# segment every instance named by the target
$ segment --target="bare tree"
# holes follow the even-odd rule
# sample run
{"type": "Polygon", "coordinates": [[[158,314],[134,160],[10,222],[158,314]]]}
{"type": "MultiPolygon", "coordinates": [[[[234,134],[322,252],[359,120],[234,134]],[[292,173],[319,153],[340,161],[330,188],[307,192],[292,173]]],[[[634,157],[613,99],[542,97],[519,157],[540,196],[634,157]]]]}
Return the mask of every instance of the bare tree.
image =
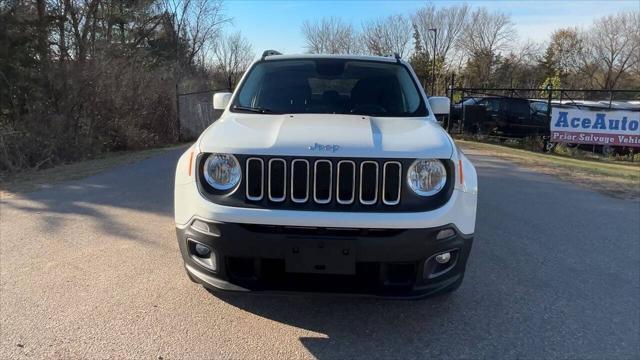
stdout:
{"type": "Polygon", "coordinates": [[[485,8],[478,8],[471,13],[459,41],[460,48],[464,53],[466,59],[465,72],[465,78],[478,85],[485,86],[491,86],[497,79],[493,76],[500,59],[500,51],[507,49],[516,38],[515,28],[509,17],[499,11],[491,13],[485,8]]]}
{"type": "Polygon", "coordinates": [[[310,53],[321,54],[319,53],[332,54],[354,54],[361,53],[359,41],[359,37],[353,27],[339,18],[333,17],[329,18],[324,18],[318,21],[305,21],[302,26],[302,32],[305,39],[307,50],[310,53]]]}
{"type": "Polygon", "coordinates": [[[583,40],[579,35],[577,28],[565,28],[554,31],[551,36],[551,41],[549,45],[549,50],[553,56],[553,61],[556,68],[561,74],[565,74],[576,71],[579,61],[579,56],[583,49],[583,40]]]}
{"type": "Polygon", "coordinates": [[[450,54],[455,48],[459,41],[462,34],[469,15],[469,6],[465,4],[460,6],[445,7],[438,9],[432,4],[419,9],[412,17],[412,21],[416,30],[419,34],[421,41],[423,50],[427,56],[431,57],[434,47],[434,38],[436,41],[436,55],[441,58],[447,63],[451,62],[450,54]],[[437,29],[437,38],[434,37],[434,33],[429,29],[437,29]]]}
{"type": "Polygon", "coordinates": [[[400,57],[405,57],[408,53],[412,36],[412,24],[407,18],[401,15],[392,15],[385,18],[373,20],[363,25],[362,38],[364,45],[370,54],[377,55],[388,55],[396,52],[400,57]]]}
{"type": "Polygon", "coordinates": [[[207,45],[215,42],[224,24],[232,20],[224,14],[224,4],[222,0],[162,0],[161,6],[163,11],[171,15],[172,19],[176,50],[176,54],[184,54],[190,65],[197,56],[207,45]]]}
{"type": "Polygon", "coordinates": [[[84,62],[87,56],[89,49],[89,37],[90,31],[97,15],[97,11],[100,0],[86,0],[83,2],[68,0],[64,0],[65,12],[69,14],[71,28],[74,39],[75,51],[75,57],[80,62],[84,62]]]}
{"type": "Polygon", "coordinates": [[[582,63],[580,67],[584,75],[590,77],[594,85],[603,89],[614,89],[621,78],[634,68],[640,60],[640,18],[640,12],[621,13],[603,17],[595,21],[592,28],[583,34],[586,45],[581,56],[582,63]]]}
{"type": "Polygon", "coordinates": [[[233,89],[254,58],[254,54],[251,46],[246,39],[238,32],[224,36],[221,36],[214,49],[217,70],[221,73],[229,89],[233,89]]]}
{"type": "Polygon", "coordinates": [[[466,50],[467,54],[471,54],[484,52],[485,53],[494,54],[508,47],[512,42],[516,40],[516,32],[513,24],[508,15],[500,12],[489,13],[486,8],[478,8],[470,14],[470,18],[465,27],[463,35],[460,39],[460,44],[462,48],[466,50]]]}

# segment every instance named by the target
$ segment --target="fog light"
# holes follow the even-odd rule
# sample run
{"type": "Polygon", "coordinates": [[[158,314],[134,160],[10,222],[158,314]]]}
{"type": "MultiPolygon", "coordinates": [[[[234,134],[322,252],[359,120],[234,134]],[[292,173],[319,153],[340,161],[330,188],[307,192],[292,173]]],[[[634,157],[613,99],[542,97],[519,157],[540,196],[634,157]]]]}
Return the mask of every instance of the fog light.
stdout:
{"type": "Polygon", "coordinates": [[[195,250],[198,256],[203,257],[208,257],[211,251],[209,247],[206,246],[199,243],[198,242],[195,246],[195,250]]]}
{"type": "Polygon", "coordinates": [[[440,264],[445,264],[449,262],[451,258],[451,254],[448,252],[440,254],[438,254],[435,258],[436,262],[437,262],[440,264]]]}
{"type": "Polygon", "coordinates": [[[456,234],[454,230],[450,228],[445,228],[447,229],[440,230],[437,235],[435,239],[440,240],[448,238],[456,234]]]}
{"type": "Polygon", "coordinates": [[[204,267],[212,271],[217,271],[217,256],[214,250],[210,247],[204,244],[202,244],[192,239],[188,238],[187,240],[188,246],[189,257],[194,261],[204,267]]]}

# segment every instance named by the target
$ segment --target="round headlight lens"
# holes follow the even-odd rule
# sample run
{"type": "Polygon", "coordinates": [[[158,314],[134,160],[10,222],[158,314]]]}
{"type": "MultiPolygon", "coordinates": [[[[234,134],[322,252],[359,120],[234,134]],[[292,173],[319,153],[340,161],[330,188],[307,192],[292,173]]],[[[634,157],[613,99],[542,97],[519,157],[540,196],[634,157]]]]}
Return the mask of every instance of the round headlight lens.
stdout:
{"type": "Polygon", "coordinates": [[[232,189],[238,185],[241,179],[241,170],[239,162],[233,155],[227,154],[211,154],[204,163],[204,177],[208,184],[212,186],[215,190],[226,191],[232,189]]]}
{"type": "Polygon", "coordinates": [[[418,159],[409,168],[407,176],[407,181],[409,186],[417,195],[424,196],[430,196],[435,194],[442,190],[446,182],[446,170],[441,161],[434,159],[418,159]]]}

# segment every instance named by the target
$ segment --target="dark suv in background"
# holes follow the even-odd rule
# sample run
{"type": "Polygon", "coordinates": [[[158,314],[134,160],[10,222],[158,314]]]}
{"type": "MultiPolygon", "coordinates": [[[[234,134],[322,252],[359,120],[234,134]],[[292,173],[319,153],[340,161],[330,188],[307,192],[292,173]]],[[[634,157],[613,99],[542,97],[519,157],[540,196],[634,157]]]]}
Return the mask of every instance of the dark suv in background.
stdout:
{"type": "Polygon", "coordinates": [[[547,102],[519,98],[497,97],[470,97],[452,107],[451,116],[452,126],[458,129],[462,128],[464,132],[468,133],[494,136],[519,138],[523,137],[549,135],[549,122],[547,114],[548,106],[547,102]]]}

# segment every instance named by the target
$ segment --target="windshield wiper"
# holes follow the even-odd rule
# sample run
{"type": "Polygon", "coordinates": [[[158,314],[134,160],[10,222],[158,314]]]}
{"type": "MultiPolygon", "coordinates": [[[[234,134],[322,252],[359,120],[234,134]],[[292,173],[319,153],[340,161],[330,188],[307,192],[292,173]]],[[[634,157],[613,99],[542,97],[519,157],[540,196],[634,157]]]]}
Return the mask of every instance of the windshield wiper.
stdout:
{"type": "Polygon", "coordinates": [[[264,114],[277,114],[277,113],[267,108],[255,107],[239,106],[235,105],[237,106],[233,106],[233,110],[246,111],[264,114]]]}

